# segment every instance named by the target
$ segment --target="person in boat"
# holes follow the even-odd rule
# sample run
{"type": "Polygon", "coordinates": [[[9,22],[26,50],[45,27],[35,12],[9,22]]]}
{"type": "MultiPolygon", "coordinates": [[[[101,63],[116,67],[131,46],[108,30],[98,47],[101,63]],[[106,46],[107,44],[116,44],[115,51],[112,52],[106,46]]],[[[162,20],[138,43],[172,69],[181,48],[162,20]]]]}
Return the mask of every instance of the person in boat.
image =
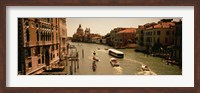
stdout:
{"type": "Polygon", "coordinates": [[[99,61],[99,59],[98,58],[94,56],[93,59],[93,61],[99,61]]]}
{"type": "Polygon", "coordinates": [[[148,66],[144,65],[142,65],[141,68],[142,71],[149,71],[149,70],[148,66]]]}
{"type": "Polygon", "coordinates": [[[96,63],[94,60],[92,66],[93,71],[96,71],[96,66],[97,68],[96,63]]]}
{"type": "Polygon", "coordinates": [[[95,51],[94,50],[93,55],[96,55],[95,51]]]}
{"type": "Polygon", "coordinates": [[[94,50],[93,54],[94,56],[93,57],[93,61],[99,61],[99,58],[95,56],[96,54],[94,50]]]}

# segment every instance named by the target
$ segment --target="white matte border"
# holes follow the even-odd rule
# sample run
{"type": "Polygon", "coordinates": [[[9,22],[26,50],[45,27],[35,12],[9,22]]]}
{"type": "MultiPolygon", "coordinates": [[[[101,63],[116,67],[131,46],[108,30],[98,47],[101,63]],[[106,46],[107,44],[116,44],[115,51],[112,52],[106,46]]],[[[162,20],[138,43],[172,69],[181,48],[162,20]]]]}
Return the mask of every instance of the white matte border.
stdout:
{"type": "Polygon", "coordinates": [[[6,9],[6,61],[6,86],[9,87],[194,87],[194,6],[7,6],[6,9]],[[182,56],[183,60],[182,75],[163,75],[151,76],[129,75],[77,75],[73,76],[69,75],[63,76],[65,75],[59,76],[44,75],[34,76],[17,76],[17,61],[18,57],[17,52],[18,48],[17,43],[17,27],[18,29],[17,18],[20,17],[182,17],[183,26],[183,44],[182,46],[183,52],[182,56]]]}

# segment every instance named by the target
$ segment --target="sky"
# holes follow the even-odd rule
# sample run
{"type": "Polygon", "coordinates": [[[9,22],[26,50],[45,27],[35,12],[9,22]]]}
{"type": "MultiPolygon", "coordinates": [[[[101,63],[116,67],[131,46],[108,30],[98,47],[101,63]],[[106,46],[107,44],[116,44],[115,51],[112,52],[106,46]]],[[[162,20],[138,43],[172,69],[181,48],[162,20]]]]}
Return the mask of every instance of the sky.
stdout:
{"type": "MultiPolygon", "coordinates": [[[[124,27],[131,28],[129,27],[137,28],[139,24],[140,25],[143,25],[147,23],[156,22],[156,23],[161,19],[165,19],[163,18],[105,18],[107,17],[103,18],[80,18],[73,17],[69,18],[66,18],[67,26],[67,35],[68,37],[72,37],[75,32],[76,34],[76,31],[79,26],[80,23],[82,27],[85,31],[86,28],[90,28],[90,32],[93,33],[97,33],[104,36],[105,35],[111,31],[113,29],[119,27],[124,27]]],[[[174,21],[178,21],[182,18],[164,18],[167,19],[173,19],[174,21]]]]}

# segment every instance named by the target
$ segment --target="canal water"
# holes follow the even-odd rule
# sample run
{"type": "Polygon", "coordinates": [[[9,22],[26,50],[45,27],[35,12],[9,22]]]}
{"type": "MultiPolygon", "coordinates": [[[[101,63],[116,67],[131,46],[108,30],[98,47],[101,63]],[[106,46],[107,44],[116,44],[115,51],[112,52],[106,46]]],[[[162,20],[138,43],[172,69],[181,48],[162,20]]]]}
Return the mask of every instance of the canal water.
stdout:
{"type": "Polygon", "coordinates": [[[152,73],[159,75],[181,75],[181,70],[178,66],[174,65],[166,65],[166,61],[165,63],[161,58],[157,57],[153,57],[139,52],[135,52],[134,49],[116,49],[123,52],[124,52],[124,58],[116,58],[120,64],[120,66],[118,67],[113,67],[110,63],[110,58],[113,58],[113,56],[110,56],[107,49],[111,49],[112,47],[106,45],[89,43],[80,43],[70,42],[71,45],[75,45],[79,54],[79,69],[73,74],[78,75],[137,75],[140,73],[142,73],[140,69],[140,68],[142,64],[146,65],[151,69],[152,73]],[[92,60],[94,50],[96,54],[96,56],[101,60],[98,62],[96,62],[97,67],[96,71],[93,71],[92,68],[92,64],[93,60],[92,60]]]}

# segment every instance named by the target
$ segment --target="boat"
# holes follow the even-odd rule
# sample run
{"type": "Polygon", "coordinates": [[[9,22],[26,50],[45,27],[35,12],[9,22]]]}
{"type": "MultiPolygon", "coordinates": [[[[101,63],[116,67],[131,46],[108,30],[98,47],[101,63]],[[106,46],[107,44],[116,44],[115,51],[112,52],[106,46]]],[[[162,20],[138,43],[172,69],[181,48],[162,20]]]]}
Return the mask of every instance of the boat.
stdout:
{"type": "Polygon", "coordinates": [[[147,67],[149,66],[143,65],[141,67],[142,72],[143,71],[149,71],[151,70],[147,67]]]}
{"type": "Polygon", "coordinates": [[[120,51],[113,49],[109,49],[109,55],[111,55],[118,58],[124,58],[124,53],[120,51]]]}
{"type": "Polygon", "coordinates": [[[93,59],[95,61],[99,61],[99,58],[94,56],[93,59]]]}
{"type": "Polygon", "coordinates": [[[114,58],[111,58],[110,61],[111,65],[114,66],[119,66],[119,62],[114,58]]]}
{"type": "Polygon", "coordinates": [[[97,66],[95,62],[93,62],[92,67],[93,71],[96,71],[97,66]]]}

